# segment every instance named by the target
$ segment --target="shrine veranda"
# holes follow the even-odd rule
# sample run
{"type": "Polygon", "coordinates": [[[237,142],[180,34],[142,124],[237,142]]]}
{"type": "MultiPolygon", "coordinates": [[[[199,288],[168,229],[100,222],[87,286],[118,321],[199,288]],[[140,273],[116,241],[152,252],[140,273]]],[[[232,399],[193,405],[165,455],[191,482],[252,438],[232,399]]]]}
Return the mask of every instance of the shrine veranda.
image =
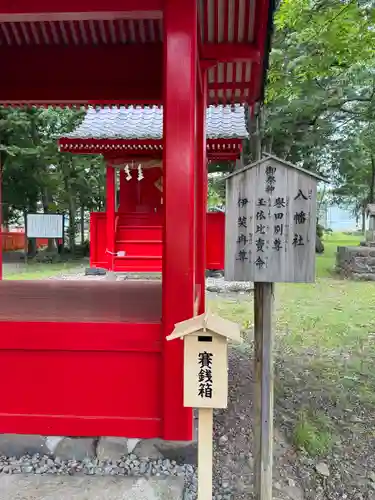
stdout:
{"type": "MultiPolygon", "coordinates": [[[[70,140],[71,145],[80,143],[78,152],[101,153],[107,157],[107,207],[104,225],[97,231],[107,234],[97,263],[115,269],[114,252],[130,252],[116,246],[115,233],[125,227],[120,239],[131,238],[126,232],[132,226],[135,257],[142,257],[136,245],[147,249],[138,264],[156,262],[162,271],[162,283],[130,282],[90,284],[77,282],[0,282],[0,364],[5,372],[16,367],[16,374],[3,388],[0,409],[0,433],[83,436],[125,436],[129,438],[161,438],[189,442],[193,438],[193,410],[183,406],[183,342],[165,342],[175,324],[205,310],[206,231],[209,225],[207,216],[207,158],[235,161],[241,153],[241,134],[207,138],[206,111],[208,106],[229,106],[230,113],[245,105],[250,119],[262,101],[274,5],[268,0],[243,1],[167,0],[14,0],[12,3],[0,2],[0,61],[4,70],[0,81],[0,103],[7,106],[163,107],[162,135],[141,140],[138,137],[70,140]],[[163,203],[159,192],[144,168],[145,186],[153,186],[130,210],[115,211],[115,163],[125,166],[157,159],[163,168],[163,203]],[[31,388],[23,382],[36,365],[41,373],[62,373],[64,381],[57,391],[53,378],[35,378],[31,388]],[[86,373],[97,374],[95,387],[80,383],[86,373]],[[140,235],[146,225],[151,232],[146,239],[140,235]],[[24,305],[22,313],[14,306],[20,299],[24,305]]],[[[130,203],[131,186],[122,176],[123,204],[130,203]]],[[[129,260],[117,255],[120,263],[129,260]]]]}

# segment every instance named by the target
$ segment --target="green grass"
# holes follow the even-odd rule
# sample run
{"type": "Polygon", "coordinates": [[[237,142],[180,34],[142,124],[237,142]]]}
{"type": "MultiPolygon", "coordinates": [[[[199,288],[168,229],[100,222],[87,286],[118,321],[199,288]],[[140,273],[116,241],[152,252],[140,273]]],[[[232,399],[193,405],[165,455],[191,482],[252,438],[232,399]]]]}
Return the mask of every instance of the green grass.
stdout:
{"type": "Polygon", "coordinates": [[[301,412],[298,418],[293,434],[293,442],[298,449],[303,449],[313,456],[322,455],[330,450],[334,439],[330,423],[328,420],[319,415],[315,415],[311,412],[307,411],[305,412],[301,412]]]}
{"type": "Polygon", "coordinates": [[[4,280],[37,280],[49,278],[64,273],[69,272],[75,269],[83,268],[83,265],[81,261],[72,261],[68,262],[51,264],[41,263],[30,263],[18,269],[7,272],[5,265],[4,280]]]}
{"type": "MultiPolygon", "coordinates": [[[[298,449],[302,447],[312,455],[326,453],[335,441],[334,433],[339,433],[335,418],[324,408],[356,408],[360,406],[371,411],[375,410],[375,372],[373,368],[375,360],[375,287],[374,282],[358,282],[340,278],[334,272],[336,246],[357,245],[364,238],[334,233],[324,237],[325,253],[317,256],[317,278],[315,284],[276,284],[275,289],[275,310],[274,317],[276,336],[276,399],[282,405],[284,400],[290,400],[293,405],[289,418],[294,422],[290,432],[298,449]],[[305,399],[301,394],[306,393],[305,399]]],[[[253,323],[253,301],[220,298],[211,302],[210,307],[223,316],[240,323],[244,331],[245,340],[249,338],[253,323]]]]}

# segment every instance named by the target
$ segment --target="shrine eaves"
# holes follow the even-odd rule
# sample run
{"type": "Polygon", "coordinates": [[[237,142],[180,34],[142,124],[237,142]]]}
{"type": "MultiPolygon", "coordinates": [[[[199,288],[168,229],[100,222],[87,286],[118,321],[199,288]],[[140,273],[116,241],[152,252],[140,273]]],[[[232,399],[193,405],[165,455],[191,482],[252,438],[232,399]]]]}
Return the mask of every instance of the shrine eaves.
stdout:
{"type": "MultiPolygon", "coordinates": [[[[59,147],[61,152],[69,152],[77,154],[99,154],[110,155],[123,153],[137,155],[141,154],[156,157],[162,155],[163,143],[163,107],[154,106],[150,107],[144,106],[121,106],[117,107],[89,108],[81,124],[72,132],[59,139],[59,147]]],[[[239,156],[242,146],[242,140],[249,135],[246,128],[245,107],[238,105],[230,105],[208,106],[206,113],[207,154],[209,159],[235,159],[239,156]]]]}
{"type": "MultiPolygon", "coordinates": [[[[3,69],[0,84],[0,104],[19,105],[87,105],[91,103],[154,104],[160,105],[163,100],[163,42],[166,36],[165,17],[168,1],[156,0],[65,0],[43,1],[13,0],[6,2],[0,1],[0,62],[3,69]]],[[[262,100],[275,0],[197,0],[198,49],[201,66],[207,70],[207,104],[246,103],[251,105],[262,100]]]]}

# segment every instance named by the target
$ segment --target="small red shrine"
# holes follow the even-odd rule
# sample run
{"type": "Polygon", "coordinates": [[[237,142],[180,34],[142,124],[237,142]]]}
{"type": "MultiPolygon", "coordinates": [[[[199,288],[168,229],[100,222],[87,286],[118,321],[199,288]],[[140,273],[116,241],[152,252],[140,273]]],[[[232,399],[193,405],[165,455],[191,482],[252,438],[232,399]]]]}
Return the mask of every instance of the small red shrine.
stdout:
{"type": "MultiPolygon", "coordinates": [[[[147,106],[159,120],[162,106],[163,132],[155,139],[150,121],[150,139],[121,140],[116,137],[105,145],[112,164],[140,165],[145,182],[152,192],[145,197],[139,181],[133,190],[123,179],[120,203],[125,210],[115,210],[114,191],[115,168],[107,168],[108,205],[105,226],[107,256],[122,250],[113,241],[123,226],[141,226],[145,219],[158,227],[157,234],[147,236],[162,243],[162,282],[82,282],[78,281],[0,282],[0,365],[5,373],[16,374],[3,385],[0,403],[0,432],[80,436],[114,435],[140,438],[157,437],[174,440],[191,440],[193,426],[192,409],[183,407],[183,342],[166,342],[175,324],[205,310],[207,156],[211,155],[214,137],[207,136],[206,110],[209,105],[248,105],[250,109],[262,99],[274,5],[272,0],[6,0],[0,0],[0,105],[78,105],[121,106],[115,121],[134,106],[147,106]],[[146,164],[153,160],[162,166],[162,196],[147,172],[146,164]],[[35,371],[44,375],[33,377],[32,384],[25,383],[35,371]],[[155,212],[151,200],[160,201],[155,212]]],[[[237,137],[216,150],[239,154],[237,137]]],[[[143,240],[138,234],[120,234],[120,239],[143,240]]],[[[160,263],[160,246],[156,251],[160,263]]],[[[136,173],[129,167],[132,179],[136,173]]]]}
{"type": "MultiPolygon", "coordinates": [[[[106,162],[106,188],[107,210],[103,213],[95,212],[90,215],[90,267],[101,267],[116,271],[156,272],[162,270],[163,190],[163,107],[120,106],[89,109],[81,125],[74,131],[59,140],[60,151],[82,154],[102,154],[106,162]]],[[[242,147],[242,140],[247,136],[244,105],[209,106],[206,113],[207,161],[225,161],[232,164],[239,158],[242,147]]],[[[225,220],[223,212],[207,213],[206,264],[207,269],[224,269],[225,220]]]]}

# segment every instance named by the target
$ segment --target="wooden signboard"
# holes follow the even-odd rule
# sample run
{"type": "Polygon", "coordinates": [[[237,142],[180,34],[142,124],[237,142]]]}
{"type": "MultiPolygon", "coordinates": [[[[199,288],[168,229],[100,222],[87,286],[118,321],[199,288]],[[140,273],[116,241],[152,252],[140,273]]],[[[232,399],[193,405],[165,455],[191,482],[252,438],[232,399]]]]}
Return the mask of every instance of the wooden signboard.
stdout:
{"type": "Polygon", "coordinates": [[[262,159],[236,172],[227,177],[225,280],[232,281],[272,282],[315,282],[315,275],[316,205],[317,181],[324,179],[312,173],[272,156],[268,155],[262,159]]]}
{"type": "Polygon", "coordinates": [[[36,213],[32,214],[27,214],[27,238],[63,238],[64,234],[64,216],[61,214],[53,214],[36,213]]]}

